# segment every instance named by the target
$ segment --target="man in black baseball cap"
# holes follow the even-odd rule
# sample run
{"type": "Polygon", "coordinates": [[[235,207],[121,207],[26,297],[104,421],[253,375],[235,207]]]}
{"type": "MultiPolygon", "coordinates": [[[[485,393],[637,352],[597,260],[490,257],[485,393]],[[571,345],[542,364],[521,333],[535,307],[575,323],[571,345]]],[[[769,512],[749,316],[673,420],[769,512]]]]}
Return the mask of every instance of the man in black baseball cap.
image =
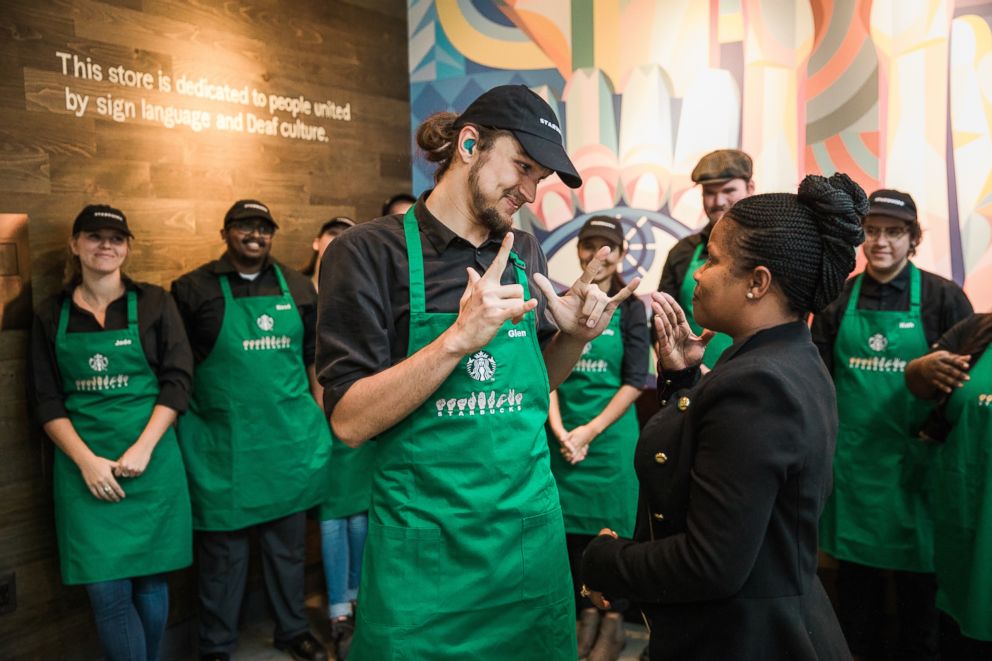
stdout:
{"type": "Polygon", "coordinates": [[[259,201],[250,199],[244,199],[235,202],[225,215],[224,220],[224,226],[225,228],[239,220],[256,219],[261,219],[266,221],[271,224],[274,228],[278,228],[278,225],[270,212],[269,208],[259,201]]]}
{"type": "Polygon", "coordinates": [[[594,283],[610,250],[602,247],[567,293],[559,297],[546,277],[547,261],[535,236],[512,228],[512,216],[523,204],[534,202],[540,181],[555,172],[571,188],[582,183],[564,148],[561,129],[552,107],[527,87],[509,84],[484,93],[460,115],[450,112],[433,114],[417,129],[417,141],[426,159],[437,164],[435,183],[405,214],[386,215],[343,232],[326,250],[320,268],[317,375],[323,387],[325,409],[336,437],[361,452],[375,438],[369,531],[352,655],[362,658],[435,658],[440,650],[457,649],[459,657],[485,659],[540,656],[549,661],[571,661],[577,658],[572,600],[561,510],[550,466],[544,424],[548,413],[549,391],[565,379],[590,340],[600,334],[638,283],[636,279],[611,297],[594,283]]]}
{"type": "Polygon", "coordinates": [[[108,205],[88,205],[77,215],[72,227],[72,235],[74,236],[84,231],[96,231],[104,229],[110,229],[118,231],[131,238],[135,238],[128,226],[126,218],[123,212],[108,205]]]}

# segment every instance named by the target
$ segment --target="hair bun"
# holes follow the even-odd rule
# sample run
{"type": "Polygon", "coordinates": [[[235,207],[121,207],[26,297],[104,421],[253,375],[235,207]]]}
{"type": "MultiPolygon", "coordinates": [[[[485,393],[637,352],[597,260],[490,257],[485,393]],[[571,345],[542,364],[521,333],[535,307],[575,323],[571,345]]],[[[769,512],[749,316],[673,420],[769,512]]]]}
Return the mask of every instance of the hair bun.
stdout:
{"type": "Polygon", "coordinates": [[[798,188],[798,200],[812,211],[823,246],[819,283],[813,297],[813,312],[819,311],[835,299],[855,264],[857,247],[864,242],[862,222],[869,209],[867,196],[862,188],[845,173],[836,173],[828,179],[818,175],[807,175],[798,188]]]}

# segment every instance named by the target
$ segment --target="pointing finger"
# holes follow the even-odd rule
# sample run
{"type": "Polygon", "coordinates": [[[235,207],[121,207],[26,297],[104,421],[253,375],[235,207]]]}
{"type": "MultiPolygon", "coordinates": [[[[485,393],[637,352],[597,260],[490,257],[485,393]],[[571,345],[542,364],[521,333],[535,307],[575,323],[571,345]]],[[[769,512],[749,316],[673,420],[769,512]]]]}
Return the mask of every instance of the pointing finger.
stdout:
{"type": "Polygon", "coordinates": [[[481,277],[488,282],[494,282],[498,283],[507,265],[510,252],[514,243],[514,237],[512,232],[507,232],[503,239],[498,252],[493,262],[481,277]]]}
{"type": "Polygon", "coordinates": [[[609,246],[603,246],[597,252],[593,259],[588,263],[579,279],[582,283],[590,284],[594,281],[595,277],[603,267],[605,259],[609,256],[611,249],[609,246]]]}
{"type": "Polygon", "coordinates": [[[610,303],[618,304],[622,302],[632,295],[634,294],[642,279],[636,276],[634,279],[610,299],[610,303]]]}

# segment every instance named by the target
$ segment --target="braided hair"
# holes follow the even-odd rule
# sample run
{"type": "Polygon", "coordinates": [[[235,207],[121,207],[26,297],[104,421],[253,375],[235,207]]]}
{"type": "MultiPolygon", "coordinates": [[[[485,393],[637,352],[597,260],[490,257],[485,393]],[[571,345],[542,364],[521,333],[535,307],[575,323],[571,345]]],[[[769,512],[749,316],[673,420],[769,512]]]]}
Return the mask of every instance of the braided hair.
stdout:
{"type": "Polygon", "coordinates": [[[776,193],[754,195],[738,201],[723,217],[737,224],[731,240],[732,248],[741,273],[748,272],[761,265],[765,266],[782,289],[791,310],[801,316],[821,310],[836,298],[855,264],[855,250],[864,240],[862,221],[868,210],[867,198],[862,188],[842,172],[827,178],[816,175],[807,175],[799,186],[798,194],[776,193]]]}

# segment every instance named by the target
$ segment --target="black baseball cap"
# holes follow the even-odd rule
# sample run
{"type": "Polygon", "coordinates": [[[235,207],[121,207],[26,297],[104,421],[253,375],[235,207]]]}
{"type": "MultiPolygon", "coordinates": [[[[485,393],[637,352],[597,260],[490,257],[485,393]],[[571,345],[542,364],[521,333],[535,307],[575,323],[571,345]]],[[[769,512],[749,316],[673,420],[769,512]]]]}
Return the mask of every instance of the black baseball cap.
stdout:
{"type": "Polygon", "coordinates": [[[890,189],[881,189],[872,193],[869,197],[869,207],[868,216],[886,216],[909,222],[915,222],[917,218],[917,210],[914,200],[909,194],[890,189]]]}
{"type": "Polygon", "coordinates": [[[578,188],[582,182],[563,145],[563,135],[554,111],[544,100],[525,85],[504,85],[493,88],[479,96],[454,122],[454,128],[459,129],[468,124],[510,131],[530,158],[545,167],[557,172],[564,183],[571,188],[578,188]]]}
{"type": "Polygon", "coordinates": [[[352,227],[356,225],[355,221],[345,216],[337,216],[323,223],[317,236],[319,237],[333,228],[338,227],[342,227],[345,229],[352,227]]]}
{"type": "Polygon", "coordinates": [[[248,199],[236,201],[224,216],[224,227],[228,226],[232,223],[239,220],[256,218],[266,220],[278,229],[278,225],[272,216],[267,206],[256,200],[248,199]]]}
{"type": "Polygon", "coordinates": [[[615,218],[608,216],[601,215],[592,217],[587,220],[579,231],[578,238],[580,240],[590,237],[598,237],[603,238],[622,248],[624,243],[624,236],[622,227],[620,221],[615,218]]]}
{"type": "Polygon", "coordinates": [[[123,212],[108,205],[88,205],[82,209],[75,219],[72,228],[72,235],[74,236],[83,231],[95,231],[103,229],[111,229],[116,230],[132,238],[135,236],[128,227],[126,217],[123,212]]]}

